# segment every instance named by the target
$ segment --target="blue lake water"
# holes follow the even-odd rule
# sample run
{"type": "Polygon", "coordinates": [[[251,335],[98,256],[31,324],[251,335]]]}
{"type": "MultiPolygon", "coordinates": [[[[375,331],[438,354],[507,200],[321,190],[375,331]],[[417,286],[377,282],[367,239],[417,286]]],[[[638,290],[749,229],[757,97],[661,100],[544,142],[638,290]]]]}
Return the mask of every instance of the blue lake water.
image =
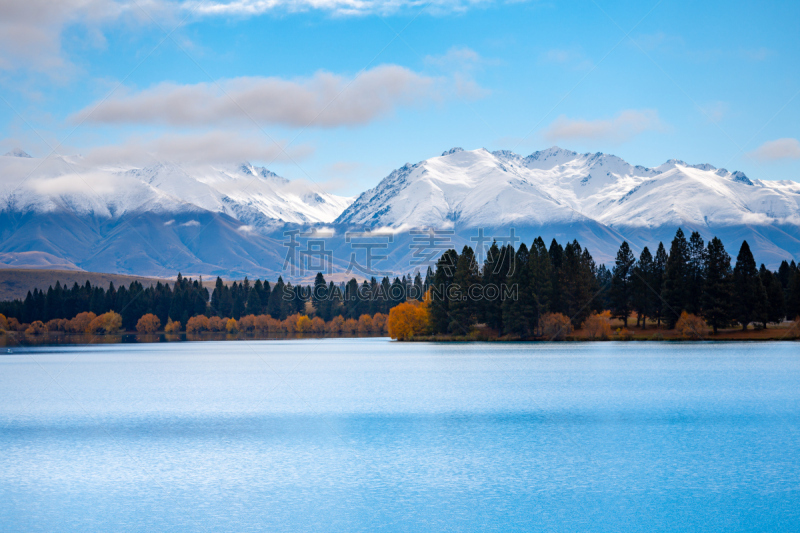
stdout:
{"type": "Polygon", "coordinates": [[[377,339],[314,339],[29,348],[0,354],[0,531],[366,531],[800,531],[800,351],[798,343],[651,343],[413,344],[377,339]]]}

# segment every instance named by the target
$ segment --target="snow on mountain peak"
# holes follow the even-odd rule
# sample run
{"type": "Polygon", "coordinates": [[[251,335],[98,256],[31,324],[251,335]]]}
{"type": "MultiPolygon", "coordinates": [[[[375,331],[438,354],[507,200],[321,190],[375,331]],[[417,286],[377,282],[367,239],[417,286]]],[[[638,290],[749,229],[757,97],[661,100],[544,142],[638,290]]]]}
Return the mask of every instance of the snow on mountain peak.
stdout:
{"type": "Polygon", "coordinates": [[[27,158],[31,158],[33,157],[23,150],[19,148],[16,148],[4,154],[5,156],[12,157],[27,158]]]}
{"type": "Polygon", "coordinates": [[[615,155],[599,153],[581,154],[553,146],[523,158],[510,151],[487,152],[483,149],[457,152],[457,156],[433,158],[395,170],[376,187],[362,194],[336,221],[342,223],[398,227],[449,227],[456,224],[466,227],[545,224],[587,219],[611,226],[654,227],[664,225],[703,225],[781,221],[800,222],[800,187],[758,181],[759,189],[752,192],[753,182],[740,172],[732,174],[708,164],[691,165],[675,158],[654,169],[630,164],[615,155]]]}
{"type": "Polygon", "coordinates": [[[446,151],[441,154],[441,157],[443,157],[454,154],[465,151],[463,149],[463,148],[458,147],[454,147],[449,150],[446,151]]]}

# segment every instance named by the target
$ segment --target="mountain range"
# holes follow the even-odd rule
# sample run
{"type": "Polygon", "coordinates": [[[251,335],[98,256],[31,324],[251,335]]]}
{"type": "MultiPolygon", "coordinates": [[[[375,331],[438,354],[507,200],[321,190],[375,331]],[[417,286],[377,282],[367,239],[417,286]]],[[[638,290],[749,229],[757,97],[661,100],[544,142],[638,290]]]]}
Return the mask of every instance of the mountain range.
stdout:
{"type": "Polygon", "coordinates": [[[292,277],[285,269],[289,242],[296,238],[301,250],[322,235],[332,256],[331,272],[343,273],[353,262],[364,265],[365,246],[353,245],[359,238],[386,243],[375,249],[385,258],[371,271],[351,270],[356,276],[406,272],[425,266],[420,249],[425,238],[418,230],[433,227],[448,246],[481,243],[481,236],[503,238],[512,234],[529,244],[538,235],[563,242],[577,238],[599,262],[611,262],[622,240],[628,240],[635,250],[671,240],[679,226],[687,233],[697,230],[706,238],[719,235],[733,257],[745,238],[759,261],[773,268],[784,259],[800,259],[800,183],[791,180],[763,181],[707,164],[693,165],[674,159],[654,168],[632,165],[616,156],[599,153],[582,154],[554,147],[524,157],[508,151],[450,149],[437,157],[400,167],[355,199],[330,194],[311,184],[286,180],[264,168],[246,163],[226,166],[161,163],[145,167],[94,165],[79,157],[32,158],[19,149],[0,158],[0,262],[19,268],[30,258],[33,267],[56,265],[103,272],[163,276],[180,272],[197,275],[292,277]]]}

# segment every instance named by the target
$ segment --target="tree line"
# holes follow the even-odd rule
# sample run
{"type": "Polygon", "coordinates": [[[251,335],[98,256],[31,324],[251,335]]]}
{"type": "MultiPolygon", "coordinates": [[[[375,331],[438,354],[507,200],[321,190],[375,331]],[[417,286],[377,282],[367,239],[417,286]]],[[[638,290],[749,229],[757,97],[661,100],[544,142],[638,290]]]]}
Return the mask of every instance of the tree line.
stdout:
{"type": "Polygon", "coordinates": [[[64,287],[59,282],[45,290],[34,289],[22,300],[0,302],[0,313],[23,324],[73,318],[82,313],[104,314],[113,312],[121,316],[121,330],[133,331],[143,315],[154,315],[160,324],[179,323],[185,327],[194,316],[240,319],[249,316],[265,316],[281,322],[292,316],[311,315],[327,323],[337,317],[356,321],[364,315],[385,315],[402,302],[427,300],[428,331],[434,334],[466,334],[479,323],[503,335],[534,337],[542,335],[543,317],[559,313],[569,318],[572,326],[580,328],[591,314],[607,310],[626,324],[635,311],[638,325],[646,327],[648,320],[673,329],[683,311],[702,317],[714,330],[737,324],[757,323],[763,326],[800,315],[800,270],[794,261],[783,261],[776,272],[757,265],[746,241],[742,243],[734,264],[718,237],[707,243],[694,231],[688,239],[679,228],[668,250],[659,242],[654,255],[646,246],[636,258],[627,241],[621,244],[612,268],[596,264],[588,250],[575,240],[562,246],[554,238],[548,247],[540,236],[530,246],[492,243],[481,262],[473,249],[465,245],[460,254],[452,248],[440,255],[435,268],[410,276],[333,283],[318,272],[312,285],[284,283],[281,277],[273,284],[262,280],[227,283],[218,278],[210,295],[200,280],[179,276],[173,284],[159,282],[147,288],[137,281],[116,289],[112,282],[107,289],[89,284],[64,287]]]}

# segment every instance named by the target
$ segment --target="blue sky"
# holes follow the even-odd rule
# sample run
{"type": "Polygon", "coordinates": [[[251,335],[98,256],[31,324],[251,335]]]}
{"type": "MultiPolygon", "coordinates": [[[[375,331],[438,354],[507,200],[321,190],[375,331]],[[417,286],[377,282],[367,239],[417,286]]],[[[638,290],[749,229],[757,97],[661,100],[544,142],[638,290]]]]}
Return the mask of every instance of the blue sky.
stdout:
{"type": "Polygon", "coordinates": [[[170,2],[155,0],[65,0],[57,4],[44,0],[2,3],[0,13],[0,151],[21,147],[35,156],[78,153],[101,160],[145,164],[152,159],[251,160],[289,178],[310,180],[343,194],[357,194],[402,164],[432,157],[451,147],[509,149],[524,155],[554,145],[579,151],[614,153],[635,164],[656,166],[671,158],[710,163],[762,179],[800,179],[800,38],[797,29],[799,2],[626,2],[595,1],[557,2],[450,2],[327,0],[258,0],[170,2]]]}

